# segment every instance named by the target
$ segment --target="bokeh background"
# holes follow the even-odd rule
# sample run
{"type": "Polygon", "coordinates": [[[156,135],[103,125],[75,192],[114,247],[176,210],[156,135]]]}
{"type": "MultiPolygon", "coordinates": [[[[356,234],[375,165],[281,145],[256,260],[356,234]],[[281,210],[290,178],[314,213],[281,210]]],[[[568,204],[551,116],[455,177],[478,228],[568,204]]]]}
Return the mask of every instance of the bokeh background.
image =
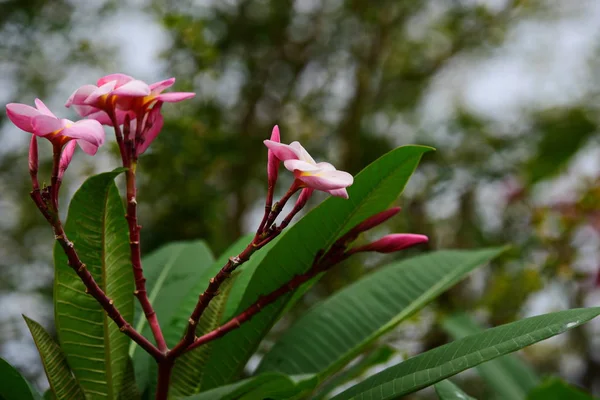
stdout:
{"type": "MultiPolygon", "coordinates": [[[[600,304],[597,274],[600,263],[600,139],[599,135],[600,0],[178,0],[95,0],[5,0],[0,2],[0,106],[10,102],[32,103],[39,96],[60,116],[75,118],[73,111],[61,108],[73,90],[108,73],[122,72],[150,82],[177,76],[176,91],[196,91],[196,99],[164,108],[167,125],[140,163],[142,236],[146,253],[168,241],[203,238],[217,254],[241,234],[252,230],[259,219],[266,187],[266,150],[262,143],[275,123],[280,125],[283,141],[300,140],[317,159],[328,160],[353,174],[388,150],[409,143],[431,145],[438,150],[426,156],[399,202],[404,211],[385,229],[426,234],[431,238],[428,249],[484,247],[511,243],[513,248],[501,259],[477,272],[410,321],[385,337],[397,360],[445,342],[449,337],[440,327],[440,318],[455,310],[467,311],[488,327],[539,313],[600,304]]],[[[47,387],[40,362],[20,313],[24,313],[52,329],[52,234],[28,199],[27,146],[29,136],[12,126],[3,112],[0,118],[0,354],[42,387],[47,387]]],[[[553,373],[600,395],[600,331],[595,323],[539,344],[520,354],[541,376],[553,373]]],[[[283,324],[318,300],[389,260],[383,256],[347,263],[330,272],[304,299],[283,324]]],[[[63,205],[86,176],[117,166],[115,140],[111,140],[94,159],[79,152],[67,173],[63,205]]],[[[474,373],[466,373],[458,381],[471,394],[487,393],[474,373]]],[[[47,160],[49,147],[41,150],[47,160]]]]}

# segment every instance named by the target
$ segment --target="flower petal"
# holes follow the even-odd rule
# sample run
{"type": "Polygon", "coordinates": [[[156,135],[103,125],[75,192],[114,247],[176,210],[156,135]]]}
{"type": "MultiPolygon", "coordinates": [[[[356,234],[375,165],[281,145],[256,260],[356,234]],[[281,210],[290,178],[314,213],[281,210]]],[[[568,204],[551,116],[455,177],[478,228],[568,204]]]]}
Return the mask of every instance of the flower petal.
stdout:
{"type": "Polygon", "coordinates": [[[284,166],[289,170],[293,172],[298,171],[301,173],[307,172],[308,173],[317,173],[323,171],[317,167],[313,164],[300,160],[284,160],[284,166]]]}
{"type": "Polygon", "coordinates": [[[97,86],[101,86],[109,82],[114,81],[116,86],[120,86],[124,84],[133,80],[135,79],[133,77],[124,74],[118,73],[113,73],[115,74],[110,74],[105,76],[101,78],[97,81],[97,86]]]}
{"type": "Polygon", "coordinates": [[[66,124],[66,120],[62,120],[57,118],[46,115],[39,115],[34,117],[32,121],[32,125],[34,130],[34,134],[41,136],[45,136],[51,133],[62,130],[66,124]]]}
{"type": "Polygon", "coordinates": [[[105,135],[103,127],[98,121],[89,119],[79,121],[64,128],[62,134],[71,138],[77,139],[80,146],[86,153],[92,155],[96,153],[98,147],[103,144],[105,135]]]}
{"type": "Polygon", "coordinates": [[[84,105],[89,105],[93,106],[97,105],[98,101],[101,97],[110,93],[114,90],[116,83],[117,82],[113,80],[106,83],[102,85],[97,88],[91,93],[89,95],[84,101],[84,105]]]}
{"type": "Polygon", "coordinates": [[[268,149],[272,151],[277,158],[282,161],[291,160],[299,160],[299,155],[296,150],[289,145],[284,144],[271,140],[265,140],[264,143],[268,149]]]}
{"type": "Polygon", "coordinates": [[[72,159],[77,143],[75,141],[71,141],[63,148],[60,158],[59,165],[58,178],[61,180],[72,159]]]}
{"type": "Polygon", "coordinates": [[[47,107],[40,99],[36,98],[34,102],[35,102],[36,107],[42,114],[50,116],[56,118],[56,117],[47,107]]]}
{"type": "Polygon", "coordinates": [[[139,80],[132,80],[113,90],[111,94],[119,96],[140,97],[144,97],[149,95],[151,91],[147,83],[139,80]]]}
{"type": "Polygon", "coordinates": [[[296,152],[298,154],[298,158],[309,163],[316,164],[315,160],[314,160],[301,144],[297,141],[293,141],[290,145],[296,152]]]}
{"type": "Polygon", "coordinates": [[[94,85],[84,85],[79,88],[73,92],[65,104],[65,107],[69,108],[72,105],[81,105],[85,104],[85,101],[98,87],[94,85]]]}
{"type": "Polygon", "coordinates": [[[196,94],[192,92],[171,92],[167,93],[159,94],[155,99],[159,101],[166,102],[174,103],[175,102],[179,102],[188,99],[193,98],[196,94]]]}
{"type": "Polygon", "coordinates": [[[319,172],[315,172],[309,171],[297,174],[296,178],[302,181],[308,186],[318,190],[327,191],[344,188],[350,186],[353,182],[353,177],[349,173],[342,171],[327,171],[319,170],[319,172]]]}
{"type": "Polygon", "coordinates": [[[166,89],[172,86],[175,82],[175,78],[173,77],[168,79],[154,83],[150,85],[151,93],[154,94],[159,94],[166,89]]]}
{"type": "Polygon", "coordinates": [[[157,112],[154,108],[148,117],[147,126],[147,131],[143,135],[143,142],[139,145],[137,150],[138,154],[143,154],[158,135],[162,129],[164,123],[164,119],[159,109],[157,112]]]}
{"type": "Polygon", "coordinates": [[[8,117],[14,125],[23,130],[27,132],[33,133],[34,131],[32,124],[32,119],[37,116],[42,115],[40,111],[35,108],[28,105],[17,103],[10,103],[6,105],[6,112],[8,117]]]}
{"type": "Polygon", "coordinates": [[[340,197],[346,199],[350,198],[349,197],[347,190],[344,188],[340,189],[336,189],[325,191],[335,197],[340,197]]]}

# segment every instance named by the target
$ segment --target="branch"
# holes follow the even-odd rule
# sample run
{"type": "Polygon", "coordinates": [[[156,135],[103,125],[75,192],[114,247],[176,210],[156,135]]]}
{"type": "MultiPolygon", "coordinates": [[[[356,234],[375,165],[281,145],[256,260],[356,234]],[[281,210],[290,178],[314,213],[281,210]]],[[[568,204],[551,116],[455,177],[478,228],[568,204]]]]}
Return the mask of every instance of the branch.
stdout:
{"type": "Polygon", "coordinates": [[[74,247],[73,243],[69,241],[60,221],[54,212],[49,212],[44,202],[39,190],[33,190],[31,194],[32,199],[53,228],[56,239],[61,246],[68,259],[69,266],[74,270],[86,287],[86,292],[94,297],[103,308],[109,317],[115,322],[119,329],[133,340],[151,355],[158,361],[164,358],[164,354],[131,326],[123,317],[114,305],[112,300],[108,298],[103,290],[98,285],[84,264],[79,257],[74,247]]]}
{"type": "Polygon", "coordinates": [[[259,297],[257,301],[250,306],[241,313],[216,329],[198,338],[189,346],[185,350],[185,352],[192,350],[202,345],[219,338],[231,331],[238,328],[244,323],[248,321],[265,307],[273,303],[286,294],[293,291],[303,284],[321,273],[326,271],[334,265],[344,260],[348,255],[344,253],[338,253],[330,257],[325,257],[321,258],[322,250],[316,256],[312,266],[306,273],[297,275],[277,289],[264,296],[259,297]]]}

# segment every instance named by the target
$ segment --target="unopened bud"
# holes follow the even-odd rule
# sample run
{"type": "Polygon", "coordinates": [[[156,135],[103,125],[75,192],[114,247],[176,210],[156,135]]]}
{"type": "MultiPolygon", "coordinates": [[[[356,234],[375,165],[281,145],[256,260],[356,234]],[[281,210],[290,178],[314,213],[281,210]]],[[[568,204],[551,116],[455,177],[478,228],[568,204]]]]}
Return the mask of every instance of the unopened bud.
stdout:
{"type": "Polygon", "coordinates": [[[374,215],[364,220],[353,228],[341,238],[340,238],[339,242],[344,243],[348,243],[354,241],[361,233],[371,229],[381,224],[397,214],[401,210],[400,207],[394,207],[374,215]]]}
{"type": "MultiPolygon", "coordinates": [[[[268,183],[269,187],[274,187],[278,177],[278,170],[280,165],[280,161],[274,154],[270,149],[268,152],[268,163],[267,167],[268,177],[268,183]]],[[[280,136],[279,129],[277,125],[275,125],[272,131],[270,140],[275,142],[280,143],[280,136]]]]}
{"type": "Polygon", "coordinates": [[[62,181],[63,176],[71,161],[76,147],[77,142],[74,140],[70,140],[67,144],[62,151],[59,162],[58,177],[59,180],[62,181]]]}
{"type": "Polygon", "coordinates": [[[428,236],[417,234],[391,234],[385,236],[378,240],[369,244],[351,249],[347,254],[353,254],[359,252],[373,251],[381,253],[390,253],[402,250],[415,245],[428,242],[428,236]]]}
{"type": "Polygon", "coordinates": [[[312,195],[314,191],[314,189],[306,187],[301,192],[298,198],[294,207],[294,209],[300,210],[301,209],[305,206],[307,202],[312,195]]]}

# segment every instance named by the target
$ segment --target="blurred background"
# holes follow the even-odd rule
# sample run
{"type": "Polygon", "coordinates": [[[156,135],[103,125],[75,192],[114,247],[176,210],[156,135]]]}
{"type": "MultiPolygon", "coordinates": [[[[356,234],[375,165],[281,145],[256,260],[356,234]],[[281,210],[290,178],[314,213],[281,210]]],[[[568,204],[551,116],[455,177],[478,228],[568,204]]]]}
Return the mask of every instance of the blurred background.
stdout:
{"type": "MultiPolygon", "coordinates": [[[[240,234],[252,231],[261,215],[266,187],[266,150],[261,142],[278,123],[284,143],[299,139],[313,156],[353,173],[395,146],[414,143],[434,146],[438,151],[426,155],[399,202],[404,210],[385,230],[428,234],[431,248],[468,248],[512,244],[512,249],[493,265],[483,268],[410,321],[385,337],[394,362],[449,340],[439,321],[454,310],[465,310],[486,327],[541,313],[600,304],[597,274],[600,264],[600,139],[596,132],[599,120],[600,0],[518,0],[195,0],[165,1],[4,0],[0,2],[0,105],[15,101],[30,104],[39,96],[59,116],[75,119],[73,112],[62,107],[72,90],[111,72],[122,72],[150,82],[177,76],[176,91],[196,91],[194,100],[163,107],[167,120],[164,130],[140,162],[141,186],[139,196],[145,253],[169,241],[204,238],[217,255],[240,234]]],[[[0,123],[0,354],[43,388],[47,387],[41,364],[21,315],[25,314],[52,328],[52,233],[28,199],[27,146],[29,136],[11,125],[2,111],[0,123]]],[[[600,395],[600,326],[589,325],[534,346],[519,354],[541,375],[557,375],[600,395]]],[[[314,302],[391,259],[382,257],[350,262],[331,271],[272,333],[274,339],[279,329],[314,302]]],[[[116,146],[113,139],[92,159],[79,151],[65,178],[63,205],[86,176],[117,167],[116,146]]],[[[457,379],[466,391],[486,397],[489,390],[469,371],[457,379]]],[[[49,146],[40,150],[47,160],[49,146]]]]}

